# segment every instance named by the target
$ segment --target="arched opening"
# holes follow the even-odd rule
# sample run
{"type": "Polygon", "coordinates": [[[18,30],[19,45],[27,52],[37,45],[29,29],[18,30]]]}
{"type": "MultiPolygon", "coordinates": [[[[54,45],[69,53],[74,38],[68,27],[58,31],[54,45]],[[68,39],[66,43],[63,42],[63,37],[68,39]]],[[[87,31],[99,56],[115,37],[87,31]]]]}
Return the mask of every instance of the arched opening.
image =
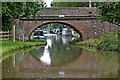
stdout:
{"type": "Polygon", "coordinates": [[[83,40],[82,32],[79,30],[74,26],[68,23],[60,22],[46,22],[48,23],[44,23],[37,27],[31,31],[28,39],[30,40],[30,38],[33,32],[38,28],[40,28],[44,26],[45,25],[57,23],[57,24],[61,24],[65,25],[70,28],[77,32],[79,35],[81,40],[83,40]]]}
{"type": "MultiPolygon", "coordinates": [[[[73,60],[73,56],[75,58],[79,56],[82,50],[83,49],[78,49],[79,48],[73,47],[68,45],[72,40],[75,41],[74,39],[78,38],[82,40],[82,32],[79,31],[79,29],[76,29],[78,28],[67,23],[61,22],[47,22],[45,23],[44,21],[44,23],[39,26],[38,26],[33,30],[31,31],[31,35],[32,33],[33,32],[39,28],[42,28],[38,30],[43,30],[44,28],[42,27],[45,27],[45,29],[47,28],[44,26],[47,26],[48,29],[50,29],[48,25],[51,24],[60,24],[63,26],[58,25],[54,26],[50,26],[53,27],[58,28],[62,27],[66,27],[66,26],[70,28],[68,29],[74,29],[79,35],[79,37],[74,37],[76,38],[69,36],[64,36],[61,34],[56,34],[56,32],[54,37],[53,35],[51,36],[52,35],[46,36],[44,33],[44,39],[47,43],[45,47],[42,47],[35,50],[33,50],[32,54],[39,60],[44,64],[47,65],[58,65],[68,62],[69,60],[73,60]],[[65,59],[61,59],[63,58],[65,57],[65,59]],[[77,52],[77,49],[79,50],[77,52]]],[[[51,33],[46,33],[49,34],[53,34],[51,33]]]]}

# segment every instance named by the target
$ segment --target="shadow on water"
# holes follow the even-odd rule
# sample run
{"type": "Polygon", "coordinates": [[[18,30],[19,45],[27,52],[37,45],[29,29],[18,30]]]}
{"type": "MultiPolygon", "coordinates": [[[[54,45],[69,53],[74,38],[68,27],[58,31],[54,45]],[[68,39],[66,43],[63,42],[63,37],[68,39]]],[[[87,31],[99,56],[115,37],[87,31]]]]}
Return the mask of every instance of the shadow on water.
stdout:
{"type": "Polygon", "coordinates": [[[58,78],[62,77],[67,78],[117,78],[118,76],[118,55],[117,53],[113,53],[98,51],[89,51],[85,49],[79,48],[74,46],[68,46],[68,41],[72,39],[71,37],[52,36],[50,36],[45,38],[47,42],[47,46],[43,47],[36,48],[26,52],[22,52],[12,56],[3,61],[2,65],[3,69],[3,78],[58,78]]]}

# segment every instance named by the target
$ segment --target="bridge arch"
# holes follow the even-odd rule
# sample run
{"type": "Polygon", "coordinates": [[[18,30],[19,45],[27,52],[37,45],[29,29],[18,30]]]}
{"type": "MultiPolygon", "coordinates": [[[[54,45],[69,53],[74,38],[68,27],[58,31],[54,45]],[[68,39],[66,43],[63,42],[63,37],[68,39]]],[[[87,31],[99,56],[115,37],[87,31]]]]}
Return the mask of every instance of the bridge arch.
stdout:
{"type": "Polygon", "coordinates": [[[43,23],[37,26],[29,32],[30,34],[29,33],[29,38],[28,38],[29,40],[32,33],[33,31],[34,33],[34,30],[48,24],[54,23],[58,23],[62,24],[67,25],[76,31],[80,36],[81,40],[85,40],[83,39],[83,35],[82,30],[79,29],[75,26],[71,24],[66,22],[56,21],[44,21],[43,23]]]}

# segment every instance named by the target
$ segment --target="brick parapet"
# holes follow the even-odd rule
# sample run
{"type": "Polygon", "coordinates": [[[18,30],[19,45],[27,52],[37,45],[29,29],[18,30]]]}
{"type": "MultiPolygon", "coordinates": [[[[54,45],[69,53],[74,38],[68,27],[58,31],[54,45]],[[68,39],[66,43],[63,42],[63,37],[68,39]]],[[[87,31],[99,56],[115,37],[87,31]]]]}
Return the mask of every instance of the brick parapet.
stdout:
{"type": "Polygon", "coordinates": [[[89,14],[93,15],[94,13],[94,15],[99,13],[97,12],[95,7],[91,8],[85,7],[72,7],[74,8],[66,7],[59,8],[55,7],[57,8],[44,8],[44,9],[39,11],[37,14],[44,15],[91,15],[89,14]],[[91,14],[91,12],[92,12],[92,13],[91,14]]]}

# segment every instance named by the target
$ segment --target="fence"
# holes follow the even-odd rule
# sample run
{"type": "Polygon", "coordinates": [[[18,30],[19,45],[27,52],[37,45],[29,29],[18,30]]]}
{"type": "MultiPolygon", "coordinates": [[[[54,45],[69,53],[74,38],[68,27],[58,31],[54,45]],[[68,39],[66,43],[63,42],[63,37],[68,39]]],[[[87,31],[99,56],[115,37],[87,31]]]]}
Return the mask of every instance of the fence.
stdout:
{"type": "Polygon", "coordinates": [[[11,31],[0,31],[0,40],[10,40],[12,36],[11,33],[11,31]]]}

